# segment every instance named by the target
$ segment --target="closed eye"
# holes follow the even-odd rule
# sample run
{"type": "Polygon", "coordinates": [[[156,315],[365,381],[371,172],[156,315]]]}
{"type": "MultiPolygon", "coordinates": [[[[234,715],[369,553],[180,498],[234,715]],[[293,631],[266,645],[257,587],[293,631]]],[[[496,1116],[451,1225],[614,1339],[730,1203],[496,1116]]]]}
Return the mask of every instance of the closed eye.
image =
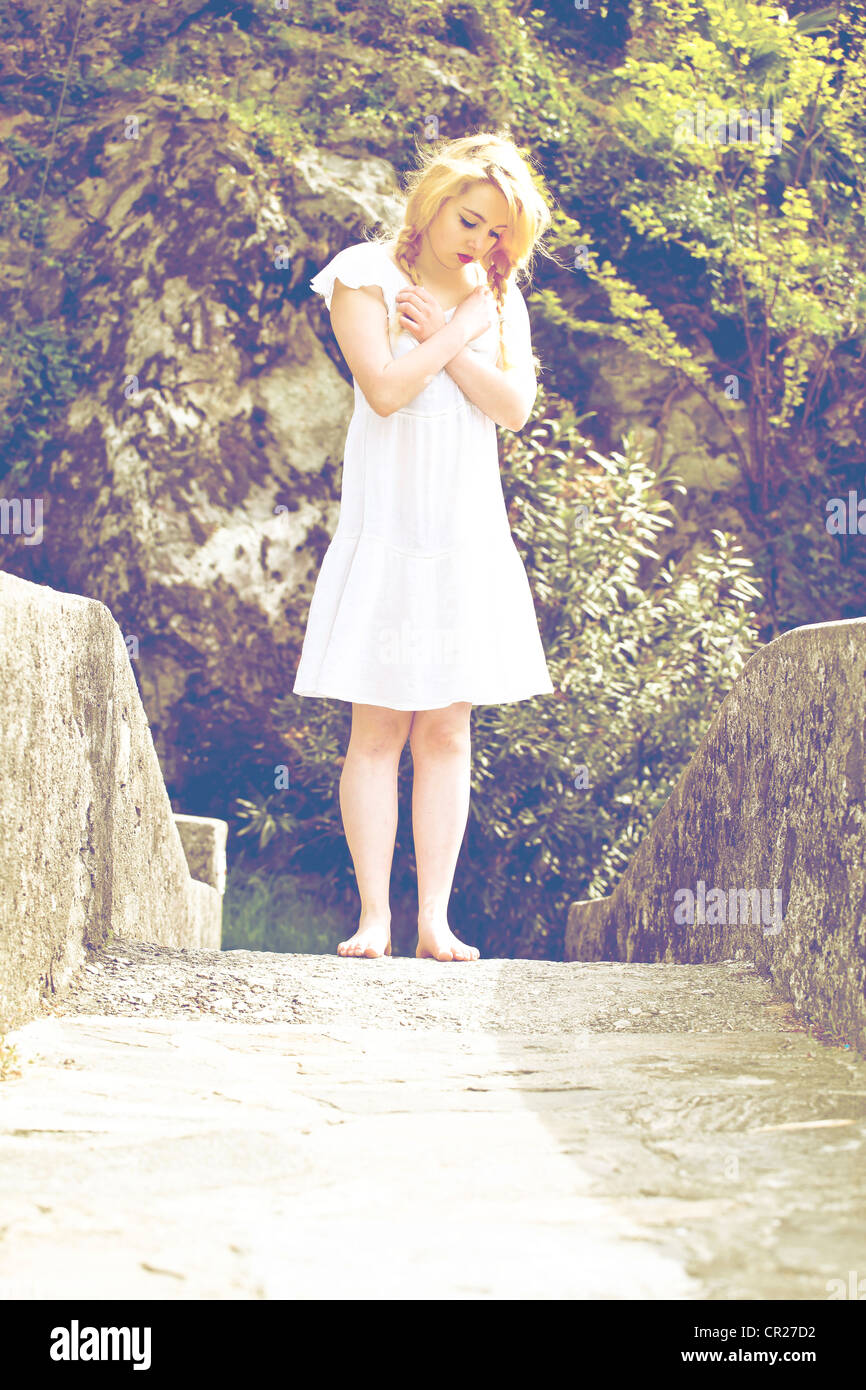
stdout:
{"type": "MultiPolygon", "coordinates": [[[[467,222],[461,215],[460,219],[461,223],[467,228],[472,229],[479,224],[474,224],[467,222]]],[[[496,240],[499,240],[501,234],[491,231],[490,235],[495,236],[496,240]]]]}

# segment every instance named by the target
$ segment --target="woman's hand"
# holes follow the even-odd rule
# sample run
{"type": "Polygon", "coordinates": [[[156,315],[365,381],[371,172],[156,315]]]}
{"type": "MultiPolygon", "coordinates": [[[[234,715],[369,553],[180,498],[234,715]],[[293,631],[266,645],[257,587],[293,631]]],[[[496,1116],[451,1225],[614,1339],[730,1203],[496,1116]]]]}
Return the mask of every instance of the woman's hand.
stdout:
{"type": "Polygon", "coordinates": [[[470,342],[485,332],[496,323],[497,318],[495,298],[488,285],[483,285],[475,288],[468,297],[459,304],[451,322],[460,322],[466,334],[466,343],[470,342]]]}
{"type": "Polygon", "coordinates": [[[421,344],[446,324],[444,313],[438,302],[426,288],[419,286],[398,290],[395,300],[401,325],[421,344]]]}

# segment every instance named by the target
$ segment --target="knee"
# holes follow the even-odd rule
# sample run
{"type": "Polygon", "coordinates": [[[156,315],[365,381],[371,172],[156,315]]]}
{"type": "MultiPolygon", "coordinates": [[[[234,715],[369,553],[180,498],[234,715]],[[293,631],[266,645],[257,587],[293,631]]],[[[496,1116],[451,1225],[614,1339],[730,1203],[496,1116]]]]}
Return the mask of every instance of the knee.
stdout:
{"type": "Polygon", "coordinates": [[[380,721],[373,727],[353,729],[350,738],[349,750],[364,757],[381,758],[398,757],[406,743],[407,731],[405,723],[397,722],[380,721]]]}
{"type": "Polygon", "coordinates": [[[432,758],[454,756],[468,753],[470,748],[470,732],[467,724],[432,720],[418,723],[417,717],[410,734],[410,745],[413,758],[428,757],[432,758]]]}

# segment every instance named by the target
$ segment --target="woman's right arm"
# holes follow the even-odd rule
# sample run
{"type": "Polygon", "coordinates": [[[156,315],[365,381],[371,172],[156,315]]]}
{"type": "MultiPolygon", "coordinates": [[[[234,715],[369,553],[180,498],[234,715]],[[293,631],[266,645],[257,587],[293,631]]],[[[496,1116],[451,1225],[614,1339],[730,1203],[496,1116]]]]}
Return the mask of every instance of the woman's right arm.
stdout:
{"type": "Polygon", "coordinates": [[[364,286],[354,290],[335,279],[331,304],[331,322],[336,339],[352,374],[375,413],[384,418],[403,408],[430,383],[439,371],[467,345],[467,320],[457,314],[425,341],[400,358],[393,358],[389,340],[387,314],[381,290],[376,286],[364,286]]]}

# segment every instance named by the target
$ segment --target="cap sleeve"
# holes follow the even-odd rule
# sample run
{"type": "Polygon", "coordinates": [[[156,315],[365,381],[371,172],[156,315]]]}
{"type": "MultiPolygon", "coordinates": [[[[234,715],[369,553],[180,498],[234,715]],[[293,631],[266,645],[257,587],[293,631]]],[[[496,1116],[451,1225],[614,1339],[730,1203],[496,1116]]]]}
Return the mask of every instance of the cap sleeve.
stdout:
{"type": "Polygon", "coordinates": [[[323,297],[330,312],[335,279],[350,288],[358,288],[369,285],[377,285],[382,289],[389,316],[394,310],[394,292],[393,279],[388,273],[385,253],[376,243],[362,242],[348,247],[337,253],[309,282],[311,288],[323,297]]]}

